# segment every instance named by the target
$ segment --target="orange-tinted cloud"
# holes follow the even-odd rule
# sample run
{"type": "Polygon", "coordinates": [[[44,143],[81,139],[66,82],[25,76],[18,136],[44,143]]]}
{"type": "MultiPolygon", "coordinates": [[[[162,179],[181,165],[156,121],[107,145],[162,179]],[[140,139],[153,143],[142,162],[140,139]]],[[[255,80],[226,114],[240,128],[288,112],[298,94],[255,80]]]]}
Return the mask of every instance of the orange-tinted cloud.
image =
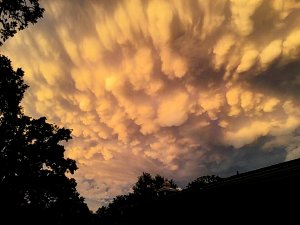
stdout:
{"type": "Polygon", "coordinates": [[[42,1],[46,11],[44,19],[32,27],[19,33],[4,45],[2,51],[12,59],[14,65],[25,69],[25,80],[30,86],[23,101],[25,113],[33,117],[46,116],[50,122],[73,129],[73,140],[66,145],[67,155],[77,161],[79,168],[75,176],[79,185],[79,191],[87,200],[91,208],[95,209],[113,196],[127,192],[138,176],[144,171],[160,174],[175,179],[181,186],[198,176],[207,174],[230,175],[237,170],[244,171],[300,156],[299,143],[300,114],[299,110],[300,63],[299,24],[300,20],[299,3],[293,0],[263,1],[225,1],[188,1],[182,0],[148,1],[135,0],[121,1],[57,1],[42,1]]]}

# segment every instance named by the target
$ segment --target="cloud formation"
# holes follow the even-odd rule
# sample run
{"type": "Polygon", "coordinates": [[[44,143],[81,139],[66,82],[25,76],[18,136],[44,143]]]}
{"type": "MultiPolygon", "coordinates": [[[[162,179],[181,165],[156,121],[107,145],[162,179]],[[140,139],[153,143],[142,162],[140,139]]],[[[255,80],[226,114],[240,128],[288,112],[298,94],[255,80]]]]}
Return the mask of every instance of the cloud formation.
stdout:
{"type": "Polygon", "coordinates": [[[46,11],[43,20],[5,43],[3,51],[11,58],[15,66],[25,69],[25,80],[30,86],[23,102],[25,113],[35,117],[46,116],[50,122],[73,129],[73,142],[66,144],[67,156],[76,160],[80,168],[76,174],[80,193],[85,197],[91,208],[95,209],[115,195],[128,192],[138,176],[144,171],[160,174],[175,179],[181,186],[199,176],[213,173],[223,176],[234,174],[236,170],[244,171],[299,157],[300,125],[299,99],[300,81],[300,3],[294,0],[252,1],[231,0],[201,1],[168,0],[162,1],[131,0],[125,1],[57,1],[42,1],[46,11]]]}

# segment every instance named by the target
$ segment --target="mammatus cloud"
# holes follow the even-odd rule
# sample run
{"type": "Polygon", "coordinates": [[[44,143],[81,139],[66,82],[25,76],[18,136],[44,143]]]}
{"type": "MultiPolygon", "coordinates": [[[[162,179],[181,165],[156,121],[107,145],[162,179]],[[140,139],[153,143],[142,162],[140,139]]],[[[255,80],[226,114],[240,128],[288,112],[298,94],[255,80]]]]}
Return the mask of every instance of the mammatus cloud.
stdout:
{"type": "Polygon", "coordinates": [[[73,129],[73,141],[67,145],[67,156],[76,160],[80,168],[76,174],[80,192],[86,199],[92,209],[96,209],[108,199],[116,195],[128,192],[138,176],[144,171],[160,174],[174,179],[182,185],[201,175],[212,174],[231,175],[237,170],[244,171],[299,157],[300,127],[299,97],[300,93],[300,3],[290,0],[264,1],[260,0],[250,1],[233,0],[229,1],[187,1],[183,0],[157,1],[136,0],[120,1],[57,1],[42,1],[46,11],[43,21],[21,33],[4,44],[4,53],[10,57],[16,67],[22,67],[26,73],[25,79],[30,86],[23,102],[25,113],[35,117],[46,116],[50,122],[73,129]]]}

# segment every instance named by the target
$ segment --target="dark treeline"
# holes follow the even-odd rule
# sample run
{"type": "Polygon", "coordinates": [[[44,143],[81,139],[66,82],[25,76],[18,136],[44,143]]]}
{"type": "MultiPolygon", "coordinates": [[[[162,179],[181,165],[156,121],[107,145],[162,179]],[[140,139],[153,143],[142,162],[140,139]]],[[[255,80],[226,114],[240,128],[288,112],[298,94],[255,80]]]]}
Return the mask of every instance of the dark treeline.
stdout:
{"type": "MultiPolygon", "coordinates": [[[[76,190],[76,181],[66,176],[67,172],[73,174],[77,168],[76,161],[64,157],[64,147],[61,142],[71,140],[71,130],[62,128],[47,122],[45,117],[35,119],[24,115],[22,108],[20,104],[23,97],[24,93],[28,87],[23,80],[24,73],[22,69],[14,70],[11,65],[11,61],[6,57],[0,54],[0,221],[1,224],[42,224],[89,224],[91,220],[91,214],[83,199],[76,190]]],[[[36,23],[38,19],[42,17],[44,9],[40,7],[38,0],[0,0],[0,45],[17,32],[25,28],[30,24],[36,23]]]]}
{"type": "Polygon", "coordinates": [[[167,213],[167,209],[173,207],[172,199],[177,199],[175,205],[179,204],[177,196],[180,196],[180,192],[199,190],[204,189],[208,185],[215,184],[223,179],[215,175],[202,176],[189,183],[185,189],[181,190],[174,181],[165,178],[159,175],[154,176],[154,177],[149,174],[144,172],[138,179],[136,183],[132,188],[133,192],[126,195],[122,195],[116,196],[108,206],[103,206],[97,210],[95,217],[100,224],[148,224],[151,220],[151,223],[161,224],[157,221],[152,220],[155,219],[164,219],[167,214],[161,214],[162,212],[167,213]],[[145,220],[141,217],[148,218],[145,220]]]}
{"type": "MultiPolygon", "coordinates": [[[[139,198],[138,194],[132,193],[124,196],[117,196],[112,203],[105,207],[100,208],[97,212],[97,220],[99,224],[107,225],[110,224],[120,225],[157,224],[169,224],[171,225],[180,224],[271,224],[280,222],[284,224],[292,224],[298,220],[298,206],[300,199],[299,193],[300,187],[300,159],[294,160],[225,178],[221,178],[214,175],[200,177],[188,184],[186,188],[180,191],[171,191],[166,194],[161,195],[160,189],[153,190],[150,185],[144,185],[143,192],[156,192],[157,195],[154,194],[147,198],[139,198]]],[[[143,175],[149,177],[149,174],[144,174],[139,178],[138,183],[143,179],[143,175]]]]}
{"type": "Polygon", "coordinates": [[[68,221],[78,221],[87,219],[89,216],[89,210],[83,199],[76,190],[76,184],[75,180],[66,176],[66,172],[73,174],[77,167],[74,160],[64,158],[64,146],[59,143],[62,141],[67,141],[72,138],[70,129],[60,128],[52,124],[47,123],[45,117],[34,119],[23,114],[20,104],[24,93],[28,86],[23,82],[23,76],[24,72],[21,69],[13,70],[9,59],[4,56],[0,55],[0,167],[0,211],[2,218],[8,221],[12,224],[20,220],[36,224],[40,223],[47,224],[64,224],[68,221]]]}
{"type": "Polygon", "coordinates": [[[159,175],[153,177],[148,173],[144,173],[138,177],[138,181],[136,183],[132,188],[133,192],[126,195],[122,195],[116,196],[108,206],[103,206],[97,210],[97,214],[99,219],[104,222],[105,221],[109,221],[113,218],[117,218],[127,207],[138,205],[145,203],[151,202],[151,201],[159,198],[158,194],[158,190],[162,188],[164,183],[168,182],[170,187],[176,191],[177,186],[173,180],[169,180],[159,175]]]}

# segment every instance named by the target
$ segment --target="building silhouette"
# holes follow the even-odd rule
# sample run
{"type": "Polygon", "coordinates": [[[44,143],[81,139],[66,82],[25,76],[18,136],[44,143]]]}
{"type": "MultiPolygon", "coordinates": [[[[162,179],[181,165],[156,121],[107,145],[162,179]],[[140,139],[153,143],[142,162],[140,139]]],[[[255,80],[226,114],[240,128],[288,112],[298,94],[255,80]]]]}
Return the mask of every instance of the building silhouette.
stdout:
{"type": "Polygon", "coordinates": [[[144,224],[148,225],[168,224],[173,225],[178,224],[182,225],[197,224],[270,224],[274,223],[291,224],[299,220],[300,190],[300,158],[286,162],[243,173],[238,173],[232,176],[222,179],[215,183],[208,184],[201,188],[195,189],[185,189],[181,191],[177,191],[171,190],[169,183],[164,183],[163,187],[158,190],[158,193],[164,193],[158,197],[149,201],[136,204],[127,209],[126,213],[121,216],[116,224],[144,224]]]}
{"type": "Polygon", "coordinates": [[[173,188],[171,184],[168,180],[165,180],[164,183],[163,183],[161,188],[157,190],[157,195],[160,197],[169,195],[173,193],[179,192],[181,190],[177,188],[173,188]]]}

